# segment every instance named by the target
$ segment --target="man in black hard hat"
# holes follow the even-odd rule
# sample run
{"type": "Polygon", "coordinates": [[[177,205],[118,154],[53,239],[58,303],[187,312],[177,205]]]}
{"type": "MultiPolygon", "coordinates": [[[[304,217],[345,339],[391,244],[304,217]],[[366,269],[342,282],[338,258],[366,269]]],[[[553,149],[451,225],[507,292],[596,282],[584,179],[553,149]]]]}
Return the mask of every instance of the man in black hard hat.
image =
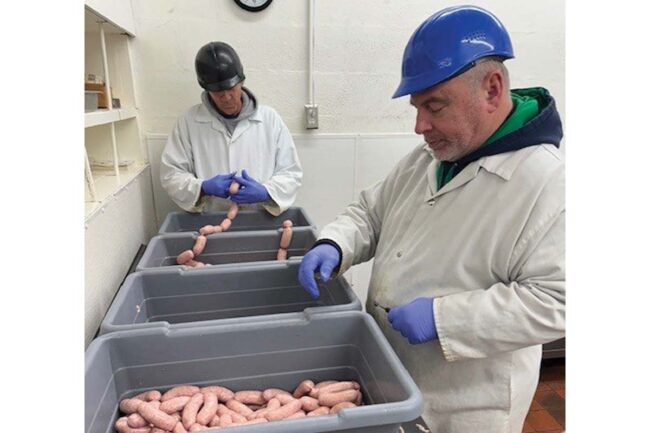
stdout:
{"type": "Polygon", "coordinates": [[[243,86],[245,78],[243,66],[235,50],[225,42],[209,42],[198,51],[195,62],[198,83],[204,90],[201,97],[202,103],[191,107],[177,122],[169,137],[161,159],[160,183],[177,205],[189,212],[216,211],[226,210],[232,201],[244,206],[260,207],[277,216],[293,204],[298,189],[301,185],[302,170],[291,134],[277,112],[270,107],[258,104],[257,98],[250,90],[243,86]],[[236,194],[230,195],[229,188],[233,181],[240,183],[240,189],[236,194]]]}

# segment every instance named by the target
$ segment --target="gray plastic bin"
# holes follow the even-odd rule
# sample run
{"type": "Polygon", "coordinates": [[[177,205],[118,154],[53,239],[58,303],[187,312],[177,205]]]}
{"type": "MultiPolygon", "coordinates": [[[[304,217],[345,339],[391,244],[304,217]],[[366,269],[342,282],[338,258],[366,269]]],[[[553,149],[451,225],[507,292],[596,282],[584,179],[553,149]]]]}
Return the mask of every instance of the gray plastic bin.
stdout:
{"type": "MultiPolygon", "coordinates": [[[[207,236],[207,242],[204,252],[195,259],[207,264],[216,265],[257,262],[275,262],[283,229],[261,231],[217,233],[207,236]]],[[[192,248],[198,236],[197,232],[182,232],[154,236],[148,244],[142,257],[137,266],[136,270],[174,266],[180,268],[176,261],[176,257],[185,250],[192,248]]],[[[293,230],[292,238],[288,251],[288,259],[302,256],[306,253],[316,240],[316,233],[314,229],[309,227],[298,227],[293,230]]],[[[189,268],[193,271],[201,271],[208,268],[189,268]]]]}
{"type": "MultiPolygon", "coordinates": [[[[240,210],[233,221],[229,231],[271,230],[281,228],[283,220],[290,219],[293,223],[293,227],[316,227],[301,207],[291,207],[277,217],[274,217],[264,210],[240,210]]],[[[183,212],[172,212],[167,215],[159,230],[159,234],[192,231],[197,231],[202,227],[206,225],[218,225],[226,216],[227,212],[204,213],[199,214],[183,212]]]]}
{"type": "Polygon", "coordinates": [[[169,268],[136,272],[130,275],[121,286],[101,325],[100,334],[116,331],[156,327],[173,328],[200,326],[217,322],[245,320],[252,316],[283,315],[287,316],[296,315],[302,316],[302,312],[361,311],[361,303],[343,276],[319,285],[321,297],[313,301],[297,280],[300,261],[289,261],[261,265],[217,266],[208,268],[201,272],[194,272],[178,268],[169,268]]]}
{"type": "Polygon", "coordinates": [[[356,380],[361,384],[365,406],[342,410],[339,414],[235,427],[228,431],[243,433],[265,432],[270,433],[352,432],[363,433],[393,433],[398,431],[400,423],[416,419],[423,410],[422,395],[372,318],[367,313],[347,311],[331,313],[305,314],[299,317],[241,322],[180,329],[146,329],[109,333],[95,339],[86,350],[85,369],[85,433],[112,433],[120,400],[150,389],[165,390],[181,384],[204,386],[218,384],[234,390],[277,388],[293,389],[303,380],[356,380]]]}

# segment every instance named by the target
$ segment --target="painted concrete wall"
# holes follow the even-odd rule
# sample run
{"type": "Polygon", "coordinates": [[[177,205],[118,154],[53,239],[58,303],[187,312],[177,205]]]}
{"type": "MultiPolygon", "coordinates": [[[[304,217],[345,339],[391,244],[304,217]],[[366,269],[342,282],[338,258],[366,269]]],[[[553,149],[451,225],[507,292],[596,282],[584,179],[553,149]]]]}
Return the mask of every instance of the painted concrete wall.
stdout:
{"type": "Polygon", "coordinates": [[[147,243],[157,229],[155,224],[150,167],[147,167],[125,187],[86,222],[85,237],[85,317],[85,345],[89,344],[98,328],[109,306],[141,245],[147,243]]]}
{"type": "MultiPolygon", "coordinates": [[[[304,128],[304,106],[308,101],[308,0],[276,0],[262,13],[243,12],[232,0],[132,0],[137,37],[134,41],[135,76],[143,131],[149,133],[168,133],[178,115],[199,101],[200,89],[196,81],[193,63],[196,52],[206,41],[221,40],[230,43],[238,52],[245,66],[246,85],[255,92],[261,102],[275,107],[294,134],[307,132],[304,128]]],[[[307,133],[379,133],[412,132],[414,113],[406,97],[394,101],[390,98],[398,83],[403,49],[414,29],[432,13],[444,7],[468,2],[431,0],[316,0],[315,99],[320,111],[320,129],[307,133]]],[[[564,0],[516,2],[512,0],[478,0],[470,3],[487,8],[499,17],[511,34],[516,57],[506,63],[510,69],[513,87],[544,86],[556,97],[563,118],[565,94],[564,77],[564,0]]]]}

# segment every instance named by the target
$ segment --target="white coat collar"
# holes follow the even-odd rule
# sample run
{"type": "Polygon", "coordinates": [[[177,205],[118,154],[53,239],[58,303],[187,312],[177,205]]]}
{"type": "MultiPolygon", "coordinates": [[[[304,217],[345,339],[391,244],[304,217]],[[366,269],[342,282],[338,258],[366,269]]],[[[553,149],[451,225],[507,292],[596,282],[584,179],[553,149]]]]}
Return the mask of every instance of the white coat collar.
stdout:
{"type": "MultiPolygon", "coordinates": [[[[221,125],[221,124],[208,110],[203,104],[199,104],[193,119],[198,122],[215,122],[221,125]]],[[[263,118],[259,108],[247,119],[249,120],[262,122],[263,118]]],[[[222,128],[225,129],[225,128],[222,124],[222,128]]]]}
{"type": "MultiPolygon", "coordinates": [[[[478,174],[480,168],[486,169],[485,170],[500,177],[505,181],[509,181],[517,168],[528,156],[538,148],[538,146],[531,146],[520,150],[493,155],[483,157],[471,163],[438,191],[437,190],[437,178],[436,174],[440,161],[435,159],[427,171],[427,178],[429,186],[430,195],[429,200],[434,199],[439,196],[462,186],[475,178],[478,174]]],[[[425,142],[423,149],[433,157],[433,152],[425,142]]]]}

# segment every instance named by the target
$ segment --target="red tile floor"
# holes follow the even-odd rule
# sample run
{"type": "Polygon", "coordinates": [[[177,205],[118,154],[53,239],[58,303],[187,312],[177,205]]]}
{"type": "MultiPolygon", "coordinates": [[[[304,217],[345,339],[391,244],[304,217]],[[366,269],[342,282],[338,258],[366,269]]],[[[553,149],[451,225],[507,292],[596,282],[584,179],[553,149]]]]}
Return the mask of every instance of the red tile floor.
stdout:
{"type": "Polygon", "coordinates": [[[565,358],[558,358],[543,360],[540,375],[540,380],[532,403],[524,424],[523,433],[560,433],[565,431],[565,358]]]}

